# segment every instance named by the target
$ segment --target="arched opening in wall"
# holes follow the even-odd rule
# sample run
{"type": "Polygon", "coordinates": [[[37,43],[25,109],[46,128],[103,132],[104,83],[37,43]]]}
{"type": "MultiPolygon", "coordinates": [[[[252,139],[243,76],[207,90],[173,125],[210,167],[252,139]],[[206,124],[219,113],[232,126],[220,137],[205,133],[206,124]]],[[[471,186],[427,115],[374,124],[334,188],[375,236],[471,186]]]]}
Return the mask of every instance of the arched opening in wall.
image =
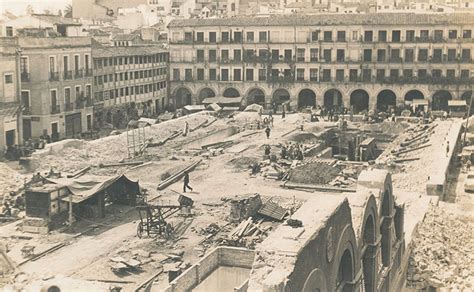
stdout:
{"type": "Polygon", "coordinates": [[[273,94],[272,99],[272,103],[277,107],[281,106],[284,103],[290,100],[290,96],[289,92],[285,89],[277,89],[273,94]]]}
{"type": "Polygon", "coordinates": [[[445,90],[441,90],[434,93],[432,99],[432,110],[436,111],[437,110],[448,111],[449,107],[448,106],[448,101],[452,99],[452,95],[447,91],[445,90]]]}
{"type": "Polygon", "coordinates": [[[230,87],[231,88],[227,88],[223,93],[224,98],[225,97],[228,97],[235,98],[240,96],[240,94],[238,90],[234,88],[230,87]]]}
{"type": "Polygon", "coordinates": [[[389,192],[390,191],[386,190],[383,196],[382,205],[382,223],[380,227],[381,239],[381,243],[382,263],[385,267],[390,265],[391,249],[391,219],[390,214],[391,216],[390,205],[389,192]]]}
{"type": "Polygon", "coordinates": [[[191,93],[187,88],[182,87],[178,89],[177,88],[175,95],[175,104],[176,108],[181,108],[185,106],[186,105],[191,105],[192,103],[192,97],[191,99],[192,94],[191,93]]]}
{"type": "Polygon", "coordinates": [[[357,114],[364,111],[368,111],[369,109],[369,94],[364,90],[358,89],[353,92],[350,96],[350,104],[353,108],[353,114],[357,114]]]}
{"type": "Polygon", "coordinates": [[[298,97],[298,108],[300,109],[306,107],[315,107],[316,105],[316,95],[314,91],[310,89],[304,89],[300,91],[298,97]]]}
{"type": "Polygon", "coordinates": [[[473,98],[474,100],[474,96],[472,96],[472,91],[466,91],[461,95],[461,99],[466,101],[466,103],[469,107],[470,104],[470,113],[471,115],[474,114],[474,102],[471,103],[471,98],[473,98]]]}
{"type": "Polygon", "coordinates": [[[406,101],[411,101],[415,99],[423,99],[425,98],[422,92],[418,90],[410,90],[405,94],[404,99],[406,101]]]}
{"type": "Polygon", "coordinates": [[[395,108],[396,106],[396,95],[393,91],[389,90],[382,90],[377,96],[377,109],[378,111],[389,112],[390,108],[395,108]]]}
{"type": "Polygon", "coordinates": [[[262,90],[258,88],[255,88],[250,90],[247,96],[247,104],[249,105],[254,104],[258,104],[262,106],[266,105],[265,104],[265,94],[262,90]]]}
{"type": "Polygon", "coordinates": [[[343,105],[342,94],[339,90],[335,89],[331,89],[327,91],[326,91],[324,95],[324,107],[329,110],[335,107],[339,107],[343,105]]]}
{"type": "Polygon", "coordinates": [[[349,292],[354,291],[353,284],[351,284],[354,276],[352,255],[349,249],[346,249],[343,254],[339,264],[336,285],[336,290],[338,291],[349,292]]]}
{"type": "Polygon", "coordinates": [[[395,209],[394,219],[395,231],[396,236],[397,240],[401,240],[403,236],[404,214],[404,208],[401,206],[396,206],[395,209]]]}
{"type": "Polygon", "coordinates": [[[363,242],[364,244],[364,252],[362,260],[363,267],[363,271],[364,287],[366,292],[371,292],[375,291],[376,267],[376,246],[374,245],[376,240],[375,227],[375,221],[372,215],[369,215],[366,220],[364,226],[363,242]]]}
{"type": "Polygon", "coordinates": [[[199,100],[201,103],[204,99],[208,98],[211,98],[216,96],[215,92],[212,89],[208,88],[203,88],[199,93],[199,100]]]}

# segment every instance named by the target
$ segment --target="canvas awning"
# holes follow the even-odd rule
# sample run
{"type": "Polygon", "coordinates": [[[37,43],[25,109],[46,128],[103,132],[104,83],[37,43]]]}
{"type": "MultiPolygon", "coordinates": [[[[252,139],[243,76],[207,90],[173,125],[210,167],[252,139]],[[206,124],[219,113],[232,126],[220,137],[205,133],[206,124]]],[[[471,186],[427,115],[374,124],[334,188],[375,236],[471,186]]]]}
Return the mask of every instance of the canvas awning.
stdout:
{"type": "Polygon", "coordinates": [[[221,110],[226,111],[239,111],[240,108],[238,107],[226,107],[228,106],[222,108],[224,109],[221,110]]]}
{"type": "Polygon", "coordinates": [[[429,101],[424,99],[413,99],[411,102],[411,104],[416,106],[423,105],[428,105],[429,103],[429,101]]]}
{"type": "Polygon", "coordinates": [[[467,106],[467,104],[465,100],[448,100],[448,106],[467,106]]]}
{"type": "MultiPolygon", "coordinates": [[[[82,176],[78,178],[55,178],[57,179],[47,178],[46,180],[59,185],[66,186],[72,194],[72,203],[79,203],[84,201],[92,197],[98,193],[106,189],[119,180],[123,180],[123,182],[135,186],[137,190],[139,189],[138,182],[130,180],[124,175],[119,175],[111,177],[95,176],[89,175],[91,176],[82,176]]],[[[62,199],[64,201],[69,202],[70,198],[68,196],[62,199]]]]}
{"type": "Polygon", "coordinates": [[[242,100],[242,97],[213,97],[209,98],[205,98],[202,103],[205,104],[211,104],[213,103],[226,105],[224,104],[240,104],[242,100]]]}
{"type": "Polygon", "coordinates": [[[256,104],[252,104],[248,106],[247,106],[244,111],[247,112],[256,112],[260,113],[263,112],[263,106],[256,104]]]}
{"type": "Polygon", "coordinates": [[[193,112],[202,111],[206,109],[204,105],[185,105],[187,106],[182,107],[186,110],[190,112],[193,112]]]}
{"type": "Polygon", "coordinates": [[[217,112],[223,109],[218,105],[219,104],[213,103],[208,105],[207,104],[206,109],[207,109],[217,112]]]}

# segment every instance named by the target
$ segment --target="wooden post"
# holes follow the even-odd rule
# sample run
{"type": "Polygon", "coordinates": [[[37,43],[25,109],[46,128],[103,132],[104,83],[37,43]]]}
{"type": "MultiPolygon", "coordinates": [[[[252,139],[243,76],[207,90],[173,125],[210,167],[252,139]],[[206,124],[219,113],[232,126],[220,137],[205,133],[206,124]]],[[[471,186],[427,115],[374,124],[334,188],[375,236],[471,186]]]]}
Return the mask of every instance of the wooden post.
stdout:
{"type": "Polygon", "coordinates": [[[73,221],[72,223],[73,219],[72,204],[72,192],[70,192],[69,197],[69,225],[71,228],[73,221]]]}

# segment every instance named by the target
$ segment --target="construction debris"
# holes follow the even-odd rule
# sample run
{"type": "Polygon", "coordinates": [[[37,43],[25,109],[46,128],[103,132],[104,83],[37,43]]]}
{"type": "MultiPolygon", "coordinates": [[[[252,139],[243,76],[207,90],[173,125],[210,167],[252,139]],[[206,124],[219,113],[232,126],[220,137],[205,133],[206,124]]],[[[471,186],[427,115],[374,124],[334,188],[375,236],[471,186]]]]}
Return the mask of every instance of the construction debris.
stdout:
{"type": "Polygon", "coordinates": [[[287,215],[288,211],[270,199],[268,201],[264,203],[260,209],[258,210],[258,214],[271,218],[278,221],[282,221],[285,216],[287,215]]]}
{"type": "Polygon", "coordinates": [[[162,190],[164,189],[184,176],[185,172],[188,172],[193,170],[202,160],[198,160],[198,161],[192,163],[180,171],[172,175],[166,179],[161,182],[160,183],[157,188],[158,190],[162,190]]]}

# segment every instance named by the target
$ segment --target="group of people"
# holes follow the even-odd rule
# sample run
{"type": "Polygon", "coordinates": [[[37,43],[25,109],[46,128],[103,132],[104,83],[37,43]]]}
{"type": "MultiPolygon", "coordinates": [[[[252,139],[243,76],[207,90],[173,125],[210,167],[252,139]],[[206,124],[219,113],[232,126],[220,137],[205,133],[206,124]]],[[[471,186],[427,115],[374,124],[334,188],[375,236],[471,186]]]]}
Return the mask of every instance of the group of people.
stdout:
{"type": "Polygon", "coordinates": [[[303,160],[304,158],[304,147],[302,144],[298,143],[294,143],[290,142],[288,146],[284,145],[282,145],[280,154],[282,159],[297,160],[303,160]]]}
{"type": "Polygon", "coordinates": [[[20,210],[24,210],[25,204],[24,194],[20,194],[18,195],[14,192],[10,192],[9,196],[7,196],[4,200],[1,212],[0,213],[0,217],[10,217],[14,215],[14,213],[12,209],[13,208],[20,210]]]}

